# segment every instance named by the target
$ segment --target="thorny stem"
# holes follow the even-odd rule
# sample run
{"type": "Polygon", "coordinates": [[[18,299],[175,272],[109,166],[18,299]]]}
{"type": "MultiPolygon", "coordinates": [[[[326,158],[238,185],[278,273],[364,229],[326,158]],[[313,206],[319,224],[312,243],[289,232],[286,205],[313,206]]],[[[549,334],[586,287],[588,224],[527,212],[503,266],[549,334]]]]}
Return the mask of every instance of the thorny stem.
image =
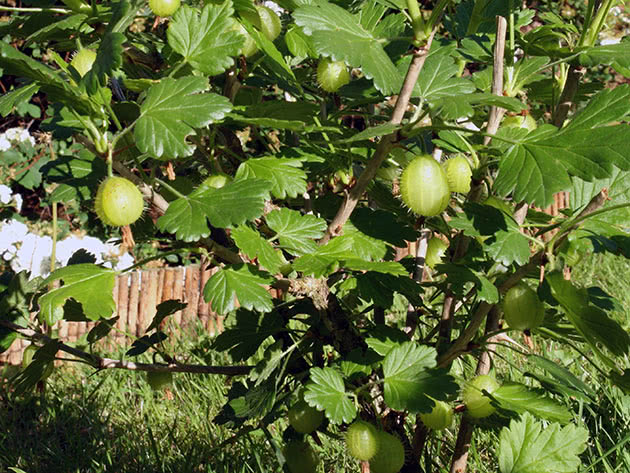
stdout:
{"type": "MultiPolygon", "coordinates": [[[[326,233],[319,243],[322,245],[341,232],[342,227],[349,218],[363,194],[374,177],[378,169],[386,158],[398,138],[397,131],[383,137],[378,144],[370,161],[359,177],[355,185],[347,195],[333,220],[328,227],[326,233]]],[[[416,50],[406,75],[402,88],[398,97],[389,123],[397,126],[401,123],[408,106],[414,87],[427,56],[435,33],[432,32],[424,48],[416,50]]]]}

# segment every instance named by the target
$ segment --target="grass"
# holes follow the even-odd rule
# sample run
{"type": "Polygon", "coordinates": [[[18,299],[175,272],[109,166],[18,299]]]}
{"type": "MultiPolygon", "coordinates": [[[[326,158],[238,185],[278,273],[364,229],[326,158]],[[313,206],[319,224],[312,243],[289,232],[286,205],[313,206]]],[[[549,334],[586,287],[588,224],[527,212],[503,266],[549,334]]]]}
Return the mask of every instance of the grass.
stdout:
{"type": "MultiPolygon", "coordinates": [[[[25,398],[13,398],[9,385],[0,381],[0,473],[16,466],[28,473],[55,473],[96,472],[258,473],[281,472],[278,453],[271,444],[282,445],[282,434],[287,422],[281,419],[264,431],[258,429],[244,434],[217,424],[213,420],[222,407],[232,381],[225,377],[176,374],[173,386],[165,391],[153,392],[147,384],[144,374],[119,370],[96,372],[79,364],[67,364],[55,370],[48,382],[45,393],[35,393],[25,398]]],[[[590,429],[590,439],[587,451],[583,454],[581,472],[630,472],[630,397],[603,379],[595,369],[560,343],[534,337],[538,352],[569,368],[575,375],[589,383],[597,392],[597,402],[580,404],[574,400],[575,421],[590,429]]],[[[627,327],[624,314],[630,309],[630,292],[624,276],[630,273],[630,262],[622,257],[596,254],[586,258],[573,272],[573,283],[586,287],[598,285],[618,298],[622,308],[617,319],[627,327]]],[[[474,434],[469,459],[469,472],[498,472],[497,451],[501,419],[477,426],[474,434]]],[[[320,435],[322,446],[312,444],[322,459],[320,470],[327,473],[359,472],[359,464],[344,454],[342,442],[320,435]]],[[[425,459],[432,464],[431,471],[446,473],[457,433],[456,425],[428,441],[430,455],[425,459]]],[[[522,373],[533,368],[522,356],[507,348],[502,348],[497,364],[506,376],[536,385],[522,373]]],[[[227,360],[208,350],[209,338],[180,341],[178,352],[194,353],[201,363],[226,364],[227,360]]],[[[471,370],[475,363],[465,362],[455,366],[455,372],[463,376],[471,370]]],[[[11,374],[5,367],[4,376],[11,374]]],[[[517,333],[513,337],[522,342],[517,333]]]]}

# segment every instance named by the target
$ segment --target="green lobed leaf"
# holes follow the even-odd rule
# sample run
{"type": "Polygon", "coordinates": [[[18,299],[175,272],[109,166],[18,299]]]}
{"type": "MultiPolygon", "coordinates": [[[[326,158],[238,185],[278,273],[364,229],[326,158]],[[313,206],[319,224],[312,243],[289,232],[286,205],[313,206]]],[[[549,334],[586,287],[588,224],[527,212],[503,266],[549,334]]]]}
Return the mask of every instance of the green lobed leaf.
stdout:
{"type": "Polygon", "coordinates": [[[28,103],[33,95],[37,93],[39,86],[35,83],[31,83],[6,93],[0,97],[0,116],[5,117],[11,113],[15,107],[25,103],[28,103]]]}
{"type": "Polygon", "coordinates": [[[627,125],[606,126],[591,128],[573,127],[557,132],[554,127],[544,125],[522,138],[518,138],[508,147],[499,165],[499,172],[494,187],[500,195],[506,195],[512,191],[515,201],[523,200],[544,207],[550,204],[555,193],[570,188],[569,174],[587,180],[610,177],[615,166],[623,170],[630,170],[630,149],[627,145],[627,125]]]}
{"type": "Polygon", "coordinates": [[[98,47],[96,59],[90,70],[83,79],[88,94],[96,94],[99,88],[107,86],[108,77],[122,66],[122,61],[123,45],[127,40],[123,33],[116,32],[107,32],[103,37],[98,47]]]}
{"type": "Polygon", "coordinates": [[[240,226],[231,232],[231,236],[234,240],[237,246],[251,259],[257,258],[261,265],[267,270],[272,273],[279,273],[281,266],[287,262],[279,251],[256,231],[246,226],[240,226]]]}
{"type": "Polygon", "coordinates": [[[194,128],[201,127],[222,119],[226,113],[230,111],[232,106],[228,99],[213,93],[201,93],[208,88],[208,80],[202,77],[189,76],[178,79],[168,78],[163,79],[157,84],[149,88],[147,96],[141,107],[141,114],[136,123],[134,134],[138,147],[142,152],[151,154],[154,158],[173,159],[178,157],[189,156],[194,150],[194,146],[186,143],[186,137],[194,133],[194,128]]]}
{"type": "Polygon", "coordinates": [[[236,361],[243,361],[254,355],[265,340],[269,337],[284,329],[283,318],[276,313],[262,315],[241,308],[237,310],[235,315],[236,323],[217,336],[212,346],[214,350],[221,351],[229,351],[231,357],[236,361]]]}
{"type": "Polygon", "coordinates": [[[578,378],[566,368],[557,364],[557,363],[544,357],[537,355],[529,355],[528,360],[533,362],[537,366],[543,369],[552,376],[557,381],[566,387],[584,394],[592,399],[596,399],[596,392],[587,384],[578,378]]]}
{"type": "MultiPolygon", "coordinates": [[[[630,204],[630,171],[622,171],[614,167],[610,177],[589,182],[577,177],[572,178],[572,187],[570,192],[571,208],[575,210],[579,210],[585,207],[591,200],[596,195],[603,189],[606,188],[608,193],[608,198],[601,208],[604,209],[622,204],[630,204]]],[[[604,223],[613,225],[621,232],[625,233],[626,229],[630,226],[630,207],[622,207],[590,218],[585,222],[586,229],[596,225],[599,233],[607,234],[599,223],[604,223]]]]}
{"type": "Polygon", "coordinates": [[[92,264],[77,264],[55,270],[42,284],[46,285],[59,280],[63,282],[62,286],[50,290],[39,299],[40,311],[40,317],[50,323],[59,319],[58,309],[61,309],[66,301],[71,298],[81,303],[85,316],[91,320],[110,317],[116,309],[116,305],[113,296],[116,272],[110,269],[92,264]]]}
{"type": "Polygon", "coordinates": [[[303,215],[298,211],[284,208],[273,211],[266,215],[267,224],[276,234],[280,243],[280,246],[288,252],[296,256],[300,256],[315,251],[317,248],[316,240],[322,237],[327,226],[326,221],[311,214],[303,215]]]}
{"type": "Polygon", "coordinates": [[[202,73],[213,76],[223,72],[234,64],[233,56],[237,55],[244,42],[244,37],[234,29],[233,7],[231,0],[216,5],[208,2],[199,15],[198,10],[183,4],[175,13],[170,21],[167,33],[168,43],[174,51],[183,56],[183,60],[202,73]]]}
{"type": "Polygon", "coordinates": [[[543,428],[543,424],[535,419],[531,414],[525,413],[520,420],[512,420],[509,426],[502,429],[499,438],[499,468],[502,473],[571,473],[576,471],[581,463],[578,455],[585,450],[588,437],[588,431],[582,427],[578,427],[570,424],[562,428],[559,423],[553,423],[543,428]]]}
{"type": "MultiPolygon", "coordinates": [[[[459,71],[459,67],[455,62],[454,58],[447,54],[438,52],[430,55],[426,60],[421,73],[414,88],[413,96],[430,103],[445,97],[454,96],[462,96],[474,92],[475,88],[472,81],[455,76],[459,71]]],[[[399,71],[406,70],[412,58],[408,58],[399,63],[399,71]]]]}
{"type": "Polygon", "coordinates": [[[536,390],[528,387],[522,384],[514,383],[505,383],[491,394],[498,401],[501,408],[511,410],[519,413],[528,412],[540,418],[546,419],[553,422],[558,422],[562,424],[566,424],[572,420],[572,416],[567,407],[558,403],[550,398],[545,396],[544,390],[536,390]]]}
{"type": "Polygon", "coordinates": [[[420,345],[414,342],[405,342],[390,350],[383,361],[384,387],[385,401],[388,407],[397,410],[406,410],[412,413],[430,412],[434,404],[434,400],[445,400],[448,396],[457,392],[458,387],[453,378],[444,371],[435,369],[437,353],[434,348],[420,345]]]}
{"type": "Polygon", "coordinates": [[[258,179],[246,179],[233,181],[218,189],[201,186],[188,195],[171,202],[165,214],[158,219],[157,226],[160,230],[175,233],[178,239],[186,241],[194,241],[209,235],[209,229],[205,218],[214,226],[222,228],[241,224],[259,217],[262,213],[271,186],[271,182],[258,179]]]}
{"type": "Polygon", "coordinates": [[[275,100],[240,108],[229,114],[229,118],[242,123],[255,124],[259,126],[268,127],[279,129],[288,129],[296,131],[304,131],[305,127],[313,123],[313,117],[317,116],[319,110],[317,106],[313,104],[305,102],[292,102],[275,100]]]}
{"type": "Polygon", "coordinates": [[[572,285],[571,281],[566,281],[558,271],[546,274],[545,280],[549,285],[552,294],[562,307],[568,319],[593,348],[597,349],[597,344],[600,343],[617,356],[622,356],[630,351],[630,336],[616,321],[609,317],[605,311],[589,303],[587,295],[572,285]]]}
{"type": "Polygon", "coordinates": [[[587,105],[574,116],[564,130],[569,130],[595,127],[609,124],[624,119],[630,112],[630,85],[625,84],[612,89],[604,89],[591,98],[587,105]]]}
{"type": "Polygon", "coordinates": [[[177,312],[186,308],[187,304],[177,300],[172,299],[164,301],[157,305],[156,309],[156,313],[151,323],[145,332],[148,332],[154,329],[158,330],[163,320],[167,317],[177,312]]]}
{"type": "Polygon", "coordinates": [[[353,403],[345,389],[344,382],[341,374],[332,368],[327,367],[323,368],[314,367],[310,371],[310,380],[306,387],[304,395],[304,399],[309,405],[325,412],[326,416],[332,424],[350,423],[356,417],[357,411],[355,404],[353,403]]]}
{"type": "Polygon", "coordinates": [[[312,37],[313,46],[317,53],[324,56],[330,56],[335,60],[342,60],[352,67],[361,68],[366,78],[374,80],[374,85],[382,94],[387,95],[398,92],[402,83],[402,77],[383,48],[380,42],[372,33],[361,26],[357,19],[342,7],[326,2],[321,2],[316,5],[301,6],[293,14],[296,24],[302,27],[305,33],[312,37]]]}
{"type": "Polygon", "coordinates": [[[85,149],[84,149],[73,155],[65,155],[59,156],[42,167],[42,172],[48,181],[58,184],[49,197],[53,202],[68,202],[80,200],[87,200],[91,199],[95,189],[106,174],[107,170],[106,165],[104,161],[85,149]]]}
{"type": "Polygon", "coordinates": [[[204,300],[210,303],[213,311],[222,315],[235,309],[237,300],[239,305],[247,309],[264,313],[269,312],[273,309],[272,297],[268,291],[263,285],[267,285],[274,281],[271,277],[257,270],[255,266],[247,264],[238,264],[221,269],[210,278],[203,289],[204,300]]]}
{"type": "Polygon", "coordinates": [[[236,179],[243,178],[256,178],[268,180],[273,184],[271,191],[274,196],[283,200],[287,196],[294,198],[306,191],[306,173],[300,169],[302,165],[301,160],[293,159],[270,157],[261,157],[263,158],[250,159],[242,163],[239,167],[236,173],[236,179]]]}

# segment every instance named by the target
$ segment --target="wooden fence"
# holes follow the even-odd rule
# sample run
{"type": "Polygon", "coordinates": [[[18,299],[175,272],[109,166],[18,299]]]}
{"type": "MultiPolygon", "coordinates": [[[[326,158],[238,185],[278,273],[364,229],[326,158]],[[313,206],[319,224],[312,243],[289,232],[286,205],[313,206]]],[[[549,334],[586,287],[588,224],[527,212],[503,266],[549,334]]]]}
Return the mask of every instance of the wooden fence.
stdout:
{"type": "MultiPolygon", "coordinates": [[[[173,329],[178,330],[196,321],[200,322],[210,334],[220,333],[223,329],[223,317],[216,315],[202,297],[202,290],[209,278],[217,271],[218,267],[209,268],[202,270],[198,264],[184,267],[147,269],[118,276],[114,288],[114,299],[116,303],[118,319],[115,327],[122,331],[137,336],[142,336],[154,317],[157,305],[165,300],[178,299],[188,304],[186,308],[170,316],[166,331],[173,329]]],[[[77,340],[95,326],[96,322],[69,322],[61,321],[52,328],[58,330],[60,340],[72,342],[77,340]]],[[[20,364],[23,350],[30,342],[18,338],[9,349],[0,355],[0,363],[20,364]]],[[[130,340],[122,333],[116,332],[110,335],[110,340],[118,345],[130,344],[130,340]]]]}

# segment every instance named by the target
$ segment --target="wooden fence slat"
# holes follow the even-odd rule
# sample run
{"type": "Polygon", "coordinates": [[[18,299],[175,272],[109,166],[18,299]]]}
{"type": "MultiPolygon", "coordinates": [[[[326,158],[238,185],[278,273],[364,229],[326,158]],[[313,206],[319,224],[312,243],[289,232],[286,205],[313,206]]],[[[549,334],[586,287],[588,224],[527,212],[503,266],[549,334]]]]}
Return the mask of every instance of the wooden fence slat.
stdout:
{"type": "MultiPolygon", "coordinates": [[[[184,278],[184,268],[180,267],[172,269],[173,275],[173,289],[172,298],[178,300],[183,300],[184,278]]],[[[182,327],[182,319],[183,311],[181,310],[173,314],[172,319],[174,322],[176,328],[182,327]]]]}

